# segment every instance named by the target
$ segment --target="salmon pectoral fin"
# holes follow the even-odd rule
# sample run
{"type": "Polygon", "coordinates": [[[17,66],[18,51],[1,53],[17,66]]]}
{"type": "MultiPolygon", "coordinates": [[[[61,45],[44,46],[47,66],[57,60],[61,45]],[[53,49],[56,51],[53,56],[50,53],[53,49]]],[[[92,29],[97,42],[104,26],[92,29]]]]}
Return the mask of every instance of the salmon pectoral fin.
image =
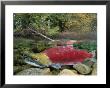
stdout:
{"type": "Polygon", "coordinates": [[[57,63],[58,64],[54,63],[49,66],[56,69],[60,69],[62,65],[57,63]]]}

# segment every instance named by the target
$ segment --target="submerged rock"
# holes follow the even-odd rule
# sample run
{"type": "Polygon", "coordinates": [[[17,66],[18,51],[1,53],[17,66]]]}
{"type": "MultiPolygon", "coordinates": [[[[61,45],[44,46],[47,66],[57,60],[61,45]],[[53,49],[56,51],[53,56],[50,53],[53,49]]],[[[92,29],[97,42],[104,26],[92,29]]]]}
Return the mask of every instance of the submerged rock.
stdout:
{"type": "Polygon", "coordinates": [[[80,63],[73,66],[73,68],[77,70],[80,74],[89,74],[91,72],[91,68],[90,67],[80,63]]]}
{"type": "Polygon", "coordinates": [[[29,65],[23,65],[19,66],[14,66],[13,69],[14,75],[15,75],[19,72],[23,70],[31,68],[31,66],[29,65]]]}
{"type": "Polygon", "coordinates": [[[24,70],[16,74],[19,75],[50,75],[51,73],[49,68],[42,69],[38,68],[31,68],[24,70]]]}
{"type": "Polygon", "coordinates": [[[96,62],[93,66],[92,75],[97,75],[97,65],[96,62]]]}
{"type": "Polygon", "coordinates": [[[59,71],[61,72],[57,75],[77,75],[77,72],[76,72],[72,70],[66,69],[61,70],[63,71],[59,71]]]}
{"type": "Polygon", "coordinates": [[[43,68],[41,75],[51,75],[50,68],[45,68],[44,70],[43,68]]]}

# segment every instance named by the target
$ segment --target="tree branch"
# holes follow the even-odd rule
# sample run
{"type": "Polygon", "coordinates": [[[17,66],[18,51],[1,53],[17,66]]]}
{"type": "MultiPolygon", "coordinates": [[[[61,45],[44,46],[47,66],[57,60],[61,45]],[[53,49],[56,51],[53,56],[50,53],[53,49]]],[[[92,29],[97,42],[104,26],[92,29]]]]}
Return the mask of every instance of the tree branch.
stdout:
{"type": "Polygon", "coordinates": [[[32,32],[43,37],[48,40],[52,41],[56,41],[52,39],[43,34],[38,32],[34,30],[29,29],[32,31],[32,32]]]}

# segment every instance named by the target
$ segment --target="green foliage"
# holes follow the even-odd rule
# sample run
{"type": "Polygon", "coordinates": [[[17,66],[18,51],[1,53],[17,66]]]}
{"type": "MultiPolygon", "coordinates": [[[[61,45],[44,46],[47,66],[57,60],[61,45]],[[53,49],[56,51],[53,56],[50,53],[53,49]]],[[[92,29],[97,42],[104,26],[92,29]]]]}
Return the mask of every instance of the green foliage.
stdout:
{"type": "Polygon", "coordinates": [[[39,41],[35,43],[33,43],[33,45],[31,47],[32,52],[37,53],[38,53],[50,47],[50,46],[47,42],[43,41],[39,41]]]}
{"type": "Polygon", "coordinates": [[[14,41],[14,48],[17,49],[27,49],[27,51],[29,47],[30,49],[31,45],[32,43],[33,45],[34,40],[27,39],[23,38],[15,38],[14,41]]]}
{"type": "Polygon", "coordinates": [[[74,44],[73,43],[73,47],[77,48],[78,49],[84,49],[88,51],[89,52],[91,52],[97,49],[97,47],[96,42],[80,42],[82,43],[74,44]]]}
{"type": "Polygon", "coordinates": [[[30,51],[31,46],[34,41],[29,39],[19,38],[14,38],[14,65],[24,65],[27,63],[24,63],[22,56],[24,51],[30,51]]]}
{"type": "Polygon", "coordinates": [[[24,52],[29,52],[38,53],[50,47],[50,46],[47,42],[43,41],[37,41],[29,39],[23,38],[14,38],[14,63],[15,67],[17,65],[23,65],[27,64],[25,62],[24,64],[23,57],[24,52]]]}
{"type": "Polygon", "coordinates": [[[80,32],[78,31],[85,32],[92,31],[96,31],[97,23],[97,14],[93,13],[15,13],[14,16],[14,29],[25,29],[29,27],[33,27],[34,28],[38,31],[42,33],[50,35],[49,34],[51,35],[49,36],[54,35],[59,32],[68,31],[76,31],[80,32]]]}
{"type": "Polygon", "coordinates": [[[55,27],[52,29],[48,29],[48,31],[47,35],[52,36],[54,36],[58,34],[59,32],[59,27],[55,27]]]}
{"type": "Polygon", "coordinates": [[[14,20],[14,29],[23,29],[28,27],[30,22],[30,14],[26,13],[21,14],[23,13],[17,13],[16,15],[16,12],[13,16],[14,20]]]}

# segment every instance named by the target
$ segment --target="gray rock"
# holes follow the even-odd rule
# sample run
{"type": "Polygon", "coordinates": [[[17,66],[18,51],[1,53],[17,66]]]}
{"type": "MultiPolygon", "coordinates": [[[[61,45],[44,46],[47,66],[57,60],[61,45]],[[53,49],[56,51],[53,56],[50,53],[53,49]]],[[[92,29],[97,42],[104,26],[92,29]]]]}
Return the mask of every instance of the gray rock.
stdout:
{"type": "Polygon", "coordinates": [[[91,72],[91,68],[90,67],[80,63],[73,66],[73,68],[77,70],[80,74],[89,74],[91,72]]]}
{"type": "Polygon", "coordinates": [[[31,68],[24,70],[16,74],[19,75],[50,75],[51,73],[49,68],[39,69],[41,68],[31,68]]]}

